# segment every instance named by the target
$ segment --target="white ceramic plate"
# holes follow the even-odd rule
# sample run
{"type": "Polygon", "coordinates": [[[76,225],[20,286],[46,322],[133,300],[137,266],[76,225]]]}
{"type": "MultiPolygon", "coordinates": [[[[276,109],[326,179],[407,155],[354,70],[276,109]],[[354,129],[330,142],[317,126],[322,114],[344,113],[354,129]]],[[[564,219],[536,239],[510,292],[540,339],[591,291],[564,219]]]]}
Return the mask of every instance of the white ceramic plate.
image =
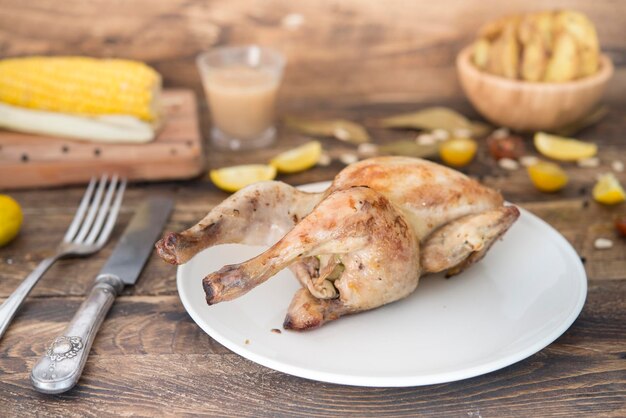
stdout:
{"type": "MultiPolygon", "coordinates": [[[[177,270],[177,285],[182,303],[195,322],[214,339],[236,353],[259,364],[286,373],[319,381],[362,386],[415,386],[454,381],[494,371],[529,357],[558,338],[576,319],[584,304],[587,288],[586,274],[577,254],[566,240],[550,226],[529,212],[522,210],[520,218],[482,261],[460,275],[449,279],[439,275],[423,277],[416,291],[405,299],[371,311],[341,318],[313,331],[300,333],[282,330],[282,322],[291,299],[299,285],[289,270],[285,270],[239,299],[210,306],[206,304],[201,282],[203,277],[225,265],[241,262],[260,253],[264,248],[239,245],[224,245],[205,250],[177,270]],[[272,333],[272,329],[281,329],[282,334],[272,333]]],[[[323,190],[329,183],[318,183],[304,188],[310,191],[323,190]]]]}

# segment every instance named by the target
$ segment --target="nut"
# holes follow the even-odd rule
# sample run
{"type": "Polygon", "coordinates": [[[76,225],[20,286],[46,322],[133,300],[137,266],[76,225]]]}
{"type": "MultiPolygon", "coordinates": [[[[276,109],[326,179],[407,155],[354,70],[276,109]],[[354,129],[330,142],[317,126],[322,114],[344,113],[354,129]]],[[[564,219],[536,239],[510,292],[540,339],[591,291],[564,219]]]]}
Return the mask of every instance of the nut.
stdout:
{"type": "Polygon", "coordinates": [[[443,129],[436,129],[431,132],[431,133],[434,138],[438,141],[445,141],[450,138],[450,136],[449,132],[443,129]]]}
{"type": "Polygon", "coordinates": [[[593,157],[584,159],[576,161],[579,167],[590,168],[598,167],[600,163],[600,160],[596,157],[593,157]]]}
{"type": "Polygon", "coordinates": [[[609,249],[613,247],[613,241],[609,239],[603,238],[597,238],[594,243],[594,247],[597,249],[609,249]]]}
{"type": "Polygon", "coordinates": [[[512,171],[519,169],[519,163],[515,160],[508,158],[502,158],[498,160],[498,165],[502,168],[507,170],[512,171]]]}
{"type": "Polygon", "coordinates": [[[353,153],[344,153],[339,156],[339,159],[342,163],[347,165],[352,164],[358,161],[359,160],[357,155],[353,153]]]}
{"type": "Polygon", "coordinates": [[[464,128],[458,128],[453,131],[453,135],[456,137],[466,138],[470,138],[472,134],[472,132],[470,129],[464,128]]]}
{"type": "Polygon", "coordinates": [[[497,139],[500,138],[502,138],[510,136],[510,132],[508,128],[500,128],[493,131],[493,132],[490,136],[497,139]]]}
{"type": "Polygon", "coordinates": [[[359,144],[357,151],[360,156],[365,157],[373,157],[377,155],[378,155],[378,147],[376,144],[368,143],[361,143],[363,144],[359,144]]]}
{"type": "Polygon", "coordinates": [[[524,156],[520,157],[519,161],[522,166],[527,167],[531,166],[539,162],[539,158],[535,156],[529,155],[524,156]]]}
{"type": "Polygon", "coordinates": [[[624,164],[622,161],[616,160],[611,163],[611,165],[612,169],[617,172],[623,172],[624,170],[624,164]]]}
{"type": "Polygon", "coordinates": [[[425,133],[421,133],[423,134],[419,134],[416,138],[416,143],[420,145],[434,145],[437,140],[434,135],[425,133]]]}
{"type": "Polygon", "coordinates": [[[329,154],[325,153],[322,153],[317,163],[317,165],[325,167],[330,165],[332,161],[332,160],[329,154]]]}
{"type": "Polygon", "coordinates": [[[333,132],[333,135],[338,139],[344,141],[346,141],[350,140],[350,133],[347,129],[340,127],[336,127],[333,132]]]}

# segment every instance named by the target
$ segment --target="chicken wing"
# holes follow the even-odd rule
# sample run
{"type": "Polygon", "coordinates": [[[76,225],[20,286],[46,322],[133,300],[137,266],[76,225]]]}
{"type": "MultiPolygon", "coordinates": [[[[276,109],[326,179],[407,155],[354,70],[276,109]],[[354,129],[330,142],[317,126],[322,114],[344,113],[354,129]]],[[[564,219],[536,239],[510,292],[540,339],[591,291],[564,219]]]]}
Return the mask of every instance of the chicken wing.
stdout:
{"type": "Polygon", "coordinates": [[[275,181],[269,181],[255,184],[239,191],[214,208],[199,222],[187,230],[180,233],[170,233],[157,243],[156,248],[161,258],[171,264],[184,264],[196,254],[206,248],[216,245],[230,243],[239,243],[251,245],[269,245],[275,241],[277,235],[282,236],[310,212],[323,197],[323,193],[306,193],[284,183],[275,181]]]}

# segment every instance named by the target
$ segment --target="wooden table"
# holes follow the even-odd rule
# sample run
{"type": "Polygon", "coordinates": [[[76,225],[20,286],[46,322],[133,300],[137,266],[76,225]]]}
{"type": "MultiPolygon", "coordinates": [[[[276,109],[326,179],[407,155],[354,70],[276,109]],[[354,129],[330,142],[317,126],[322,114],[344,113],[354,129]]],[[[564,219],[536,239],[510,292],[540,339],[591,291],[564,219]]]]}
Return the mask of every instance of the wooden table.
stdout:
{"type": "MultiPolygon", "coordinates": [[[[119,223],[108,246],[91,258],[57,262],[35,289],[0,344],[0,416],[142,415],[147,416],[199,414],[253,416],[413,416],[417,415],[470,417],[505,416],[626,416],[626,240],[617,236],[612,219],[626,215],[626,204],[605,208],[589,198],[596,173],[611,170],[610,163],[616,159],[626,163],[626,76],[623,39],[625,5],[616,2],[578,0],[572,3],[599,23],[600,41],[616,62],[616,75],[607,94],[611,110],[606,119],[579,136],[599,143],[602,165],[596,169],[567,166],[571,184],[557,194],[541,194],[531,186],[524,170],[505,171],[489,158],[482,143],[477,159],[465,171],[503,192],[507,199],[535,213],[562,232],[584,261],[589,280],[588,298],[579,319],[557,341],[526,360],[487,375],[452,383],[410,388],[360,388],[321,383],[285,375],[250,362],[222,347],[197,327],[180,304],[175,285],[175,269],[152,256],[136,286],[126,290],[116,302],[97,337],[79,386],[64,395],[46,396],[33,391],[28,378],[32,365],[44,352],[46,344],[61,331],[76,310],[140,200],[158,191],[176,197],[176,209],[166,229],[178,231],[192,224],[227,196],[204,178],[183,182],[132,185],[127,192],[119,223]],[[600,237],[614,240],[613,249],[596,250],[593,242],[600,237]]],[[[352,0],[336,4],[314,1],[293,3],[285,0],[267,2],[180,0],[128,1],[114,9],[109,1],[69,2],[67,11],[59,11],[55,2],[4,0],[0,20],[0,52],[2,56],[40,53],[126,56],[146,60],[164,74],[167,86],[201,88],[192,59],[198,51],[215,44],[257,42],[278,46],[288,53],[290,64],[281,97],[281,113],[318,117],[347,117],[373,127],[373,119],[429,104],[447,104],[470,116],[477,116],[463,99],[453,71],[454,53],[467,43],[480,23],[508,12],[542,7],[539,1],[484,2],[422,1],[365,2],[352,0]]],[[[63,235],[84,189],[78,187],[12,192],[24,209],[25,223],[18,239],[0,250],[0,300],[8,296],[63,235]]],[[[209,168],[247,162],[263,162],[275,153],[307,139],[283,130],[276,146],[262,152],[226,154],[207,149],[209,168]]],[[[336,160],[331,166],[279,178],[294,185],[330,179],[344,166],[336,160]]],[[[371,128],[376,143],[414,135],[371,128]]],[[[322,141],[334,157],[355,148],[332,140],[322,141]]],[[[209,128],[205,107],[201,108],[205,138],[209,128]]],[[[626,185],[626,174],[617,174],[626,185]]]]}
{"type": "MultiPolygon", "coordinates": [[[[32,365],[44,351],[44,344],[59,333],[84,297],[94,277],[112,250],[112,243],[91,259],[60,261],[37,286],[0,345],[0,404],[16,414],[113,414],[136,413],[147,415],[209,413],[219,415],[366,415],[370,416],[427,414],[447,416],[566,415],[626,414],[626,241],[615,234],[612,219],[625,211],[624,204],[604,208],[590,199],[590,188],[596,173],[607,169],[605,162],[600,169],[567,167],[573,181],[561,194],[547,195],[534,191],[523,170],[509,172],[498,168],[482,149],[477,159],[466,171],[481,177],[486,184],[502,189],[506,198],[537,214],[560,231],[577,250],[585,264],[589,280],[589,295],[581,316],[567,332],[550,346],[522,362],[484,376],[447,384],[402,389],[362,388],[320,383],[282,374],[248,361],[219,345],[196,326],[182,307],[175,288],[175,268],[152,257],[137,285],[118,299],[96,339],[80,385],[66,395],[44,396],[32,390],[28,377],[32,365]],[[616,244],[610,250],[595,250],[593,243],[597,237],[611,238],[616,244]]],[[[58,190],[25,191],[12,193],[24,208],[26,219],[20,238],[0,251],[0,297],[6,297],[60,238],[83,191],[81,187],[58,190]]],[[[162,192],[175,196],[177,205],[167,230],[181,230],[201,218],[211,207],[227,196],[204,179],[189,182],[135,185],[128,190],[119,225],[112,239],[116,240],[135,206],[151,193],[162,192]]],[[[584,137],[599,140],[601,161],[626,160],[621,131],[626,128],[626,107],[613,107],[610,116],[596,127],[586,131],[584,137]]],[[[232,155],[209,152],[211,166],[239,161],[263,161],[266,157],[303,139],[285,132],[276,148],[258,153],[232,155]]],[[[325,110],[329,114],[364,119],[414,107],[407,105],[362,106],[325,110]]],[[[342,166],[338,163],[280,179],[295,184],[331,179],[342,166]]],[[[336,155],[351,147],[329,139],[323,143],[336,155]]],[[[378,141],[386,140],[384,132],[375,130],[378,141]]],[[[463,104],[458,107],[472,114],[463,104]]]]}

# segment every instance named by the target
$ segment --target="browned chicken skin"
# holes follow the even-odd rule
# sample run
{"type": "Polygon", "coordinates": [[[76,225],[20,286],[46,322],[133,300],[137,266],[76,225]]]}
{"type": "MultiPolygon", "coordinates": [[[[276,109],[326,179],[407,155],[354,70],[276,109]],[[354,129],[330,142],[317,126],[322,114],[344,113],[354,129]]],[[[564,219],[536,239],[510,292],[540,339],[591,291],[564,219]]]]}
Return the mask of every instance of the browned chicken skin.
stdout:
{"type": "Polygon", "coordinates": [[[305,193],[280,182],[257,183],[241,190],[216,207],[196,225],[181,233],[171,233],[156,244],[162,259],[174,264],[183,264],[204,248],[224,243],[271,244],[277,235],[283,237],[261,255],[240,264],[227,266],[205,277],[203,284],[208,304],[231,300],[244,294],[286,267],[290,267],[303,287],[293,298],[284,323],[285,328],[299,330],[314,328],[343,315],[372,309],[405,297],[415,289],[421,274],[446,270],[449,275],[456,274],[482,258],[491,245],[509,228],[520,214],[515,206],[504,206],[501,195],[458,172],[425,160],[400,157],[379,157],[352,164],[337,175],[329,189],[321,193],[305,193]]]}

